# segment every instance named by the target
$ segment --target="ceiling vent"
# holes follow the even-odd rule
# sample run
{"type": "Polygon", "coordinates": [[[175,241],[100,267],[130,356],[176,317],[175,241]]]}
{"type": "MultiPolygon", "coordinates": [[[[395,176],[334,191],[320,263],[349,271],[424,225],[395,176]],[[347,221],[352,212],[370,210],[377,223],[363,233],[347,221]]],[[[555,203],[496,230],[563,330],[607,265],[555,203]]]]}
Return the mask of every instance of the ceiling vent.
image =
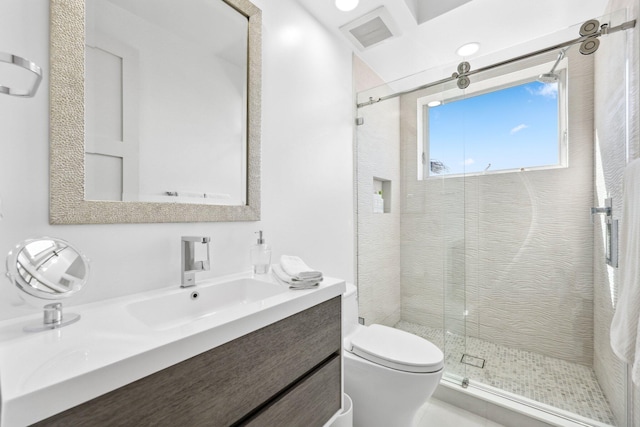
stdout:
{"type": "Polygon", "coordinates": [[[388,11],[383,7],[379,7],[371,12],[344,25],[340,29],[353,44],[360,50],[365,50],[374,46],[384,41],[398,36],[399,32],[388,11]]]}

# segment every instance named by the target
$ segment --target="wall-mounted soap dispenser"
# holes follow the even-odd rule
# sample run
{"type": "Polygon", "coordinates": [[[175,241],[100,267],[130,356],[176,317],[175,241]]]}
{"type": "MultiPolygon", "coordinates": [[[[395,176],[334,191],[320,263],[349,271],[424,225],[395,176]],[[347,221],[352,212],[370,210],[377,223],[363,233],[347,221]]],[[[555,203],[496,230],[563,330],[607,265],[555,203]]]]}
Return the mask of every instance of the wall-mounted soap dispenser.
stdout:
{"type": "Polygon", "coordinates": [[[254,273],[259,274],[265,274],[269,272],[271,260],[271,248],[265,243],[265,239],[263,237],[263,233],[261,230],[255,233],[259,235],[257,240],[257,244],[252,246],[250,250],[251,261],[253,268],[254,273]]]}

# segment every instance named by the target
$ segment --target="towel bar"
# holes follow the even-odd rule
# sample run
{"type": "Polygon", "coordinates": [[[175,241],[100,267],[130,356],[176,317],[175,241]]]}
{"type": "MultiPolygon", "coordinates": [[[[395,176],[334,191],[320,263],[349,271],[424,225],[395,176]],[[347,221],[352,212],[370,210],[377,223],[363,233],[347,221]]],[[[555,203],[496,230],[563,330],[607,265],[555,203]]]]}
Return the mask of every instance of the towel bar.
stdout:
{"type": "Polygon", "coordinates": [[[16,89],[6,86],[0,85],[0,93],[21,97],[33,97],[36,93],[42,79],[42,71],[40,67],[34,63],[24,58],[4,52],[0,52],[0,62],[3,62],[16,65],[36,74],[36,79],[30,89],[16,89]]]}

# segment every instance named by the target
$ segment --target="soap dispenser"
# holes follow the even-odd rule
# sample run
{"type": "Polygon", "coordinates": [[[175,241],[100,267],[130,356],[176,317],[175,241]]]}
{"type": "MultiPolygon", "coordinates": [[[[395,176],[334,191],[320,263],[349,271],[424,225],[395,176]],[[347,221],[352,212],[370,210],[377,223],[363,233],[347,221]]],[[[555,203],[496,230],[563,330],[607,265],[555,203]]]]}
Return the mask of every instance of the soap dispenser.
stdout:
{"type": "Polygon", "coordinates": [[[255,233],[259,235],[257,242],[257,244],[252,246],[250,252],[251,257],[251,261],[253,268],[254,273],[259,274],[265,274],[269,272],[271,260],[271,249],[265,242],[262,230],[255,233]]]}

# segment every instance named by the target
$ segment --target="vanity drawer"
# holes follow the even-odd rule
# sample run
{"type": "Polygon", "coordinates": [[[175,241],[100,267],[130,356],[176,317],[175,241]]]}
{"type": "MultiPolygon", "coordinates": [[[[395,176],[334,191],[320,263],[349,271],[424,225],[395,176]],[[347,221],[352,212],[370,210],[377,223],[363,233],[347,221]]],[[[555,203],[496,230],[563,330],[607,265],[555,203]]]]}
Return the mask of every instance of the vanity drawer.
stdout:
{"type": "MultiPolygon", "coordinates": [[[[295,389],[295,384],[306,379],[341,350],[341,298],[336,297],[320,304],[139,380],[35,424],[43,426],[59,426],[82,425],[101,426],[227,426],[240,422],[260,408],[268,407],[286,393],[295,389]]],[[[337,387],[336,399],[341,398],[339,374],[332,388],[337,387]]],[[[332,410],[330,417],[338,410],[332,410]]]]}
{"type": "Polygon", "coordinates": [[[341,371],[340,356],[338,353],[315,370],[307,377],[302,380],[250,420],[238,425],[249,427],[280,426],[321,426],[341,409],[341,383],[340,379],[341,371]]]}

